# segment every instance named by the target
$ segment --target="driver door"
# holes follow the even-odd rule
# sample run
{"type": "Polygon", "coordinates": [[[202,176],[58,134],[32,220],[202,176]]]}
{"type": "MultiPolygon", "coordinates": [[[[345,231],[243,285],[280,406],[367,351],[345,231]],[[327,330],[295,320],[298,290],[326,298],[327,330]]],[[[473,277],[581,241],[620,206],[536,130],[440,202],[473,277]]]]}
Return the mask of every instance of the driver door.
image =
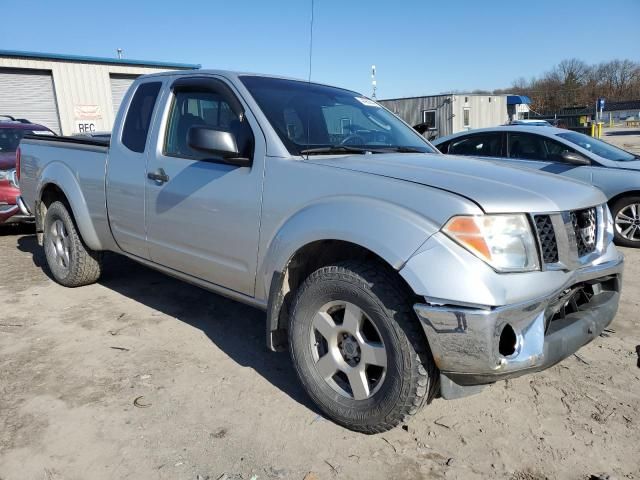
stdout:
{"type": "Polygon", "coordinates": [[[165,104],[163,119],[155,135],[156,153],[149,159],[147,171],[152,178],[147,178],[147,239],[150,257],[153,262],[206,281],[253,297],[256,271],[262,184],[265,156],[265,144],[263,135],[253,135],[259,128],[257,122],[226,83],[219,79],[203,76],[202,78],[180,77],[174,82],[165,104]],[[227,130],[234,134],[240,153],[252,159],[251,167],[242,167],[226,164],[218,158],[193,150],[188,143],[187,134],[192,126],[207,126],[227,130]]]}

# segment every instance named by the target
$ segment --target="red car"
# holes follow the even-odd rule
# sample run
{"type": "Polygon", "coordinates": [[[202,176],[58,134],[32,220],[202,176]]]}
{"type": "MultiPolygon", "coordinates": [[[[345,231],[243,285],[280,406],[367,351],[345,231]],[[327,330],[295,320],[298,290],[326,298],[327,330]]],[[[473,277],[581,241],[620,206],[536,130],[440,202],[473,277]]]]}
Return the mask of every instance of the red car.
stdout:
{"type": "Polygon", "coordinates": [[[33,221],[27,210],[19,205],[18,198],[20,194],[16,172],[16,151],[21,139],[26,134],[56,135],[49,129],[41,125],[33,124],[25,120],[17,120],[9,116],[0,116],[0,224],[10,222],[33,221]]]}

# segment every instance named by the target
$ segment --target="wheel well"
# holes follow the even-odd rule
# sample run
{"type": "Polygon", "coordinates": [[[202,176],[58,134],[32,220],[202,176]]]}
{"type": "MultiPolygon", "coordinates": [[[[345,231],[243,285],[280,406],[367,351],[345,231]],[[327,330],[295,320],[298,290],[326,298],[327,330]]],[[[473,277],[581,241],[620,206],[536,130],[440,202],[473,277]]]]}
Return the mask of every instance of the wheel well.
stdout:
{"type": "Polygon", "coordinates": [[[44,219],[49,206],[56,201],[62,201],[67,207],[71,214],[71,211],[67,197],[61,189],[56,184],[51,183],[46,185],[42,190],[39,201],[36,204],[35,220],[36,222],[36,231],[40,241],[44,226],[44,219]]]}
{"type": "Polygon", "coordinates": [[[633,190],[631,191],[627,191],[619,194],[609,199],[607,203],[610,209],[611,209],[616,202],[622,198],[626,197],[635,196],[639,196],[640,198],[640,190],[633,190]]]}
{"type": "Polygon", "coordinates": [[[346,260],[360,260],[378,263],[382,265],[399,278],[403,285],[410,291],[410,287],[391,265],[378,255],[364,247],[350,242],[335,240],[322,240],[310,243],[300,248],[291,258],[282,272],[275,272],[270,286],[267,325],[267,337],[268,347],[273,350],[282,350],[286,348],[289,310],[293,297],[298,288],[307,277],[319,268],[337,263],[346,260]]]}

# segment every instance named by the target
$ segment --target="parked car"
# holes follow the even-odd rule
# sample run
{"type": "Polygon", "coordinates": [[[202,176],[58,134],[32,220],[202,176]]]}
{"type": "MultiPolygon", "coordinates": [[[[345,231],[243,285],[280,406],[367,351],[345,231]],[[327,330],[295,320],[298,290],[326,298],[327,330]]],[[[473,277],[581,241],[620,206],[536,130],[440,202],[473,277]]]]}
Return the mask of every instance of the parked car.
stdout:
{"type": "Polygon", "coordinates": [[[303,81],[227,72],[170,72],[139,77],[128,91],[117,115],[110,144],[88,138],[25,138],[21,145],[20,184],[54,279],[66,287],[86,286],[100,278],[104,251],[116,252],[181,279],[266,310],[266,343],[273,351],[287,348],[304,389],[327,416],[350,429],[368,433],[386,431],[415,413],[438,393],[448,399],[476,393],[485,384],[548,368],[597,337],[614,317],[618,307],[623,258],[613,245],[611,219],[603,192],[583,183],[551,175],[440,154],[412,128],[373,101],[351,91],[303,81]]]}
{"type": "Polygon", "coordinates": [[[553,125],[548,121],[546,120],[526,119],[522,119],[520,120],[515,120],[511,121],[508,125],[514,125],[537,126],[543,126],[548,127],[553,125]]]}
{"type": "Polygon", "coordinates": [[[604,192],[615,221],[615,241],[620,245],[631,247],[640,247],[640,157],[610,144],[581,133],[555,128],[542,128],[517,126],[505,126],[492,128],[480,129],[439,138],[433,143],[441,152],[456,155],[482,157],[501,163],[534,169],[574,178],[596,186],[604,192]]]}
{"type": "Polygon", "coordinates": [[[27,213],[26,208],[22,208],[19,201],[20,191],[18,185],[16,173],[16,152],[19,142],[25,134],[46,133],[54,135],[49,129],[41,125],[33,124],[23,119],[17,120],[13,117],[8,115],[0,115],[0,223],[33,221],[33,217],[27,213]]]}

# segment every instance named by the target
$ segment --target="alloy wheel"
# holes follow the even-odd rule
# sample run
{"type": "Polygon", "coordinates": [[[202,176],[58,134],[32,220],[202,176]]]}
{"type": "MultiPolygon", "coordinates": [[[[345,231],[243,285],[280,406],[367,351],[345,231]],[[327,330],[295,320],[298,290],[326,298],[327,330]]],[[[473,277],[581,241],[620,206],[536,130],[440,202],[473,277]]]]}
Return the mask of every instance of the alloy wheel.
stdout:
{"type": "Polygon", "coordinates": [[[310,339],[313,357],[317,371],[332,389],[341,395],[356,400],[364,400],[374,395],[382,385],[387,369],[387,352],[381,336],[376,326],[362,310],[354,304],[342,301],[334,301],[323,305],[313,318],[310,339]]]}
{"type": "Polygon", "coordinates": [[[50,232],[50,239],[51,249],[54,254],[55,261],[57,265],[66,270],[68,270],[70,265],[70,240],[68,232],[62,220],[57,218],[51,225],[50,232]]]}
{"type": "Polygon", "coordinates": [[[618,211],[615,218],[615,228],[622,237],[633,242],[640,242],[640,203],[632,203],[627,205],[618,211]]]}

